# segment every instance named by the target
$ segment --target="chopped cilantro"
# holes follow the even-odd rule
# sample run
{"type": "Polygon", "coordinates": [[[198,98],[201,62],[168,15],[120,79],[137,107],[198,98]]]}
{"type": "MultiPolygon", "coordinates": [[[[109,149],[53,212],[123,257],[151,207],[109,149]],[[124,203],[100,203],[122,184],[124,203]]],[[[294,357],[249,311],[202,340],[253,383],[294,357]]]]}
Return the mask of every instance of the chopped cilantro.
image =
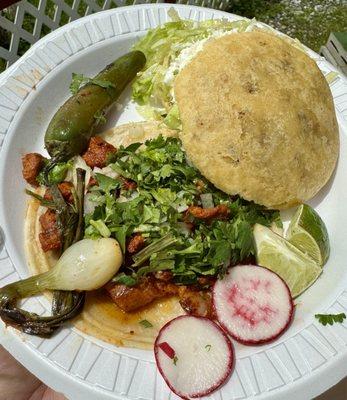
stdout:
{"type": "Polygon", "coordinates": [[[344,319],[346,319],[346,317],[345,313],[341,313],[339,314],[316,314],[315,316],[322,325],[323,323],[323,326],[326,326],[327,324],[332,325],[335,323],[343,323],[344,319]]]}
{"type": "Polygon", "coordinates": [[[178,358],[179,357],[175,356],[173,358],[173,364],[176,365],[177,365],[178,358]]]}
{"type": "Polygon", "coordinates": [[[72,74],[72,80],[70,86],[70,92],[74,95],[78,92],[80,88],[86,84],[93,84],[107,89],[116,87],[115,86],[111,81],[97,79],[85,77],[83,74],[73,73],[72,74]]]}
{"type": "Polygon", "coordinates": [[[211,349],[212,345],[208,344],[205,346],[205,349],[208,351],[212,350],[211,349]]]}
{"type": "Polygon", "coordinates": [[[254,248],[252,236],[252,228],[255,223],[269,226],[274,222],[281,224],[279,212],[268,210],[263,207],[236,197],[232,197],[217,189],[192,166],[188,163],[179,138],[159,136],[146,142],[142,147],[140,143],[134,143],[127,147],[120,147],[110,160],[109,167],[124,177],[136,182],[137,190],[129,191],[123,187],[120,179],[114,179],[101,174],[95,174],[98,184],[92,187],[90,199],[96,206],[93,212],[85,216],[85,237],[97,238],[109,234],[118,240],[124,252],[127,240],[135,233],[140,233],[145,239],[146,247],[132,257],[132,262],[117,275],[114,281],[130,286],[135,285],[141,277],[156,271],[170,270],[176,284],[194,284],[200,276],[223,276],[229,266],[239,262],[250,256],[254,256],[254,248]],[[186,210],[191,205],[202,206],[202,194],[208,194],[212,205],[226,204],[230,211],[230,218],[223,220],[214,220],[208,221],[189,217],[194,225],[194,230],[188,228],[186,210]],[[103,220],[103,226],[98,222],[103,220]]]}
{"type": "Polygon", "coordinates": [[[89,223],[99,232],[101,236],[107,238],[111,236],[111,233],[109,229],[106,225],[105,222],[100,219],[96,221],[90,219],[89,223]]]}
{"type": "Polygon", "coordinates": [[[103,112],[99,110],[100,111],[98,111],[94,114],[95,124],[97,125],[101,124],[105,124],[107,121],[105,117],[105,116],[104,112],[103,112]]]}
{"type": "Polygon", "coordinates": [[[37,176],[36,179],[39,184],[44,186],[48,185],[61,183],[65,178],[69,170],[72,166],[72,160],[65,162],[56,162],[48,159],[44,159],[44,167],[37,176]]]}
{"type": "Polygon", "coordinates": [[[120,182],[117,180],[100,173],[95,173],[95,177],[97,181],[99,188],[100,189],[105,193],[107,193],[119,187],[120,187],[120,182]]]}
{"type": "Polygon", "coordinates": [[[153,327],[152,323],[145,319],[145,320],[140,321],[139,324],[145,328],[151,328],[153,327]]]}
{"type": "Polygon", "coordinates": [[[133,286],[137,284],[137,280],[133,277],[124,273],[120,273],[114,277],[112,281],[113,282],[121,284],[128,286],[133,286]]]}

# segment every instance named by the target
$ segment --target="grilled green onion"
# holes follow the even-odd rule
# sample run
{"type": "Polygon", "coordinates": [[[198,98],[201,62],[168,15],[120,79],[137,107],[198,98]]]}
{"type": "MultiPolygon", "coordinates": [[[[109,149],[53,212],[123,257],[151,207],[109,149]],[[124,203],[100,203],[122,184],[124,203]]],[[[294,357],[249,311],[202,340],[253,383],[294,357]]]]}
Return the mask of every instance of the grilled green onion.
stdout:
{"type": "MultiPolygon", "coordinates": [[[[94,241],[90,239],[80,240],[83,234],[83,218],[84,184],[85,171],[77,168],[77,185],[74,194],[74,206],[66,203],[56,185],[51,185],[50,190],[53,198],[49,205],[56,210],[57,220],[63,242],[63,253],[54,268],[47,272],[6,286],[0,290],[0,317],[7,323],[26,333],[41,336],[50,336],[66,321],[74,317],[81,312],[84,304],[85,295],[83,291],[97,289],[106,283],[118,270],[122,262],[122,254],[118,242],[113,239],[101,239],[94,241]],[[54,290],[52,306],[52,316],[44,317],[28,312],[16,307],[17,300],[41,293],[46,290],[54,290]]],[[[43,197],[34,195],[40,202],[44,201],[43,197]]]]}
{"type": "Polygon", "coordinates": [[[122,254],[119,244],[115,239],[107,238],[95,239],[84,239],[75,243],[64,252],[53,269],[46,272],[8,285],[0,289],[0,316],[8,323],[22,330],[27,333],[41,335],[50,335],[66,320],[76,315],[80,311],[84,301],[84,296],[79,296],[79,293],[70,291],[86,291],[98,289],[108,282],[118,270],[122,263],[122,254]],[[60,313],[51,317],[43,317],[18,309],[13,306],[16,300],[32,296],[41,293],[46,290],[58,290],[69,291],[67,297],[60,297],[59,303],[56,303],[56,308],[61,309],[60,313]]]}
{"type": "Polygon", "coordinates": [[[122,262],[122,254],[118,243],[115,239],[107,238],[95,239],[84,239],[75,243],[66,250],[52,269],[44,273],[7,285],[0,290],[0,305],[6,302],[35,295],[41,293],[46,290],[61,290],[74,291],[72,290],[85,291],[96,290],[108,282],[118,270],[122,262]]]}
{"type": "Polygon", "coordinates": [[[132,265],[133,268],[137,267],[141,265],[150,258],[152,254],[156,253],[165,249],[178,242],[178,239],[171,234],[169,233],[157,240],[152,243],[143,249],[133,256],[134,263],[132,265]]]}

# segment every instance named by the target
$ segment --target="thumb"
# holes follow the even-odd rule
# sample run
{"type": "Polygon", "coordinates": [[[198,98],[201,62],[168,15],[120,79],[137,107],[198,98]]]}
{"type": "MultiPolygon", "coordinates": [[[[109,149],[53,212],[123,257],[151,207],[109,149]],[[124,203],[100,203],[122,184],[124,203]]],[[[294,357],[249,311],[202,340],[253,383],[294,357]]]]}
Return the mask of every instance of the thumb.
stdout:
{"type": "Polygon", "coordinates": [[[54,391],[43,384],[32,394],[32,396],[27,400],[68,400],[65,396],[61,394],[54,391]]]}

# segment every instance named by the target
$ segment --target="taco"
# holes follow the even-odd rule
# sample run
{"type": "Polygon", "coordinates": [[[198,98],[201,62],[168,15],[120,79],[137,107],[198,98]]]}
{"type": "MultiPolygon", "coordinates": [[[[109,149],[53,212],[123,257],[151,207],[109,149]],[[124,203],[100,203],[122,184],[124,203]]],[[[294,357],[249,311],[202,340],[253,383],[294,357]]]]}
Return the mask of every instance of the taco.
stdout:
{"type": "MultiPolygon", "coordinates": [[[[127,124],[110,130],[99,136],[92,138],[86,152],[70,161],[69,171],[59,187],[64,198],[69,201],[69,185],[73,185],[77,166],[86,169],[85,224],[84,236],[88,238],[113,237],[117,239],[123,250],[126,260],[117,275],[103,289],[87,294],[84,310],[74,321],[74,325],[83,332],[116,345],[140,348],[151,348],[159,330],[168,320],[185,313],[212,317],[210,288],[218,276],[222,276],[230,265],[253,256],[252,225],[257,222],[267,225],[280,218],[278,213],[228,195],[215,188],[189,163],[175,132],[156,122],[127,124]]],[[[25,247],[30,273],[37,274],[49,270],[58,260],[61,248],[60,239],[56,237],[54,221],[50,224],[52,211],[41,205],[39,200],[30,198],[25,223],[25,247]]],[[[49,200],[49,194],[39,187],[36,193],[49,200]]]]}

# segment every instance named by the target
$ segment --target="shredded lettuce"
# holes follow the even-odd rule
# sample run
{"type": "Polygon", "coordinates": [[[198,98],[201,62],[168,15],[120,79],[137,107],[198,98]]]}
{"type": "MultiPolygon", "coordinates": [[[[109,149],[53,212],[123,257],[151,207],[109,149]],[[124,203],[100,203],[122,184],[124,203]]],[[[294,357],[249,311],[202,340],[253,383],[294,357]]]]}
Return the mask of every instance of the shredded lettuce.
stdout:
{"type": "Polygon", "coordinates": [[[132,99],[139,104],[139,112],[147,119],[163,120],[166,125],[173,129],[180,129],[181,125],[179,117],[179,111],[174,99],[173,90],[173,81],[182,66],[182,60],[177,60],[185,49],[185,58],[195,56],[190,51],[191,46],[195,46],[213,36],[220,36],[228,32],[238,32],[245,31],[252,21],[245,19],[232,22],[224,19],[196,22],[189,20],[183,20],[179,19],[178,14],[173,11],[170,15],[172,21],[150,31],[134,45],[134,50],[140,50],[146,55],[146,65],[143,71],[138,74],[132,86],[132,99]]]}
{"type": "Polygon", "coordinates": [[[180,130],[182,126],[179,114],[179,110],[177,104],[174,104],[169,111],[165,118],[164,117],[164,122],[169,128],[177,130],[180,130]]]}

